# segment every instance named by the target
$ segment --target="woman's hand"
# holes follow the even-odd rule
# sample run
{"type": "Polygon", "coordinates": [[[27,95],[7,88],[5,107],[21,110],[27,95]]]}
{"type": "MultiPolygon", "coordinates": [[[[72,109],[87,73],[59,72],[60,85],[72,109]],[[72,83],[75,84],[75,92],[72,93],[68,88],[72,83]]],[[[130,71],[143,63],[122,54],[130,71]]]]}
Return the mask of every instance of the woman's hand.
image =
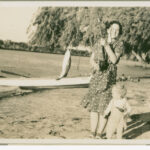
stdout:
{"type": "Polygon", "coordinates": [[[106,31],[108,32],[108,36],[107,41],[109,43],[113,42],[112,41],[110,33],[110,30],[106,31]]]}
{"type": "Polygon", "coordinates": [[[106,53],[107,53],[110,60],[113,64],[116,64],[118,60],[117,56],[115,54],[111,48],[109,44],[106,44],[104,45],[105,49],[106,53]]]}
{"type": "Polygon", "coordinates": [[[108,47],[111,42],[111,40],[107,39],[109,40],[107,40],[103,38],[102,39],[101,37],[100,42],[102,46],[107,46],[108,44],[108,47]]]}
{"type": "Polygon", "coordinates": [[[100,44],[103,46],[107,45],[106,44],[106,40],[103,38],[100,39],[100,44]]]}
{"type": "Polygon", "coordinates": [[[104,46],[107,53],[112,63],[115,64],[117,62],[117,58],[115,54],[112,50],[110,46],[107,41],[103,38],[101,38],[100,41],[102,46],[104,46]]]}

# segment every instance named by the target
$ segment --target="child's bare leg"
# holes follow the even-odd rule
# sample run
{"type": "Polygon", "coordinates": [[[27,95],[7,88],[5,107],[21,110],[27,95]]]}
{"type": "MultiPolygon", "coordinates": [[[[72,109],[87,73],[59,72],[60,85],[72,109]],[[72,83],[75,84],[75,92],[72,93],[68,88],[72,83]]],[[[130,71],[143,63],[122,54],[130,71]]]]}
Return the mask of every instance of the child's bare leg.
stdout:
{"type": "Polygon", "coordinates": [[[127,129],[127,117],[124,117],[124,119],[123,123],[124,121],[123,126],[123,131],[127,129]]]}
{"type": "Polygon", "coordinates": [[[99,115],[99,121],[97,133],[100,137],[101,136],[105,128],[107,121],[106,117],[105,119],[103,115],[99,115]]]}
{"type": "Polygon", "coordinates": [[[123,117],[118,125],[117,130],[117,139],[122,139],[123,132],[124,124],[124,120],[123,117]]]}
{"type": "Polygon", "coordinates": [[[106,138],[108,139],[112,139],[113,135],[115,131],[114,129],[109,126],[108,128],[107,126],[106,133],[106,138]]]}
{"type": "Polygon", "coordinates": [[[92,112],[91,111],[90,116],[91,130],[92,134],[96,134],[97,127],[98,123],[98,113],[96,112],[92,112]]]}
{"type": "Polygon", "coordinates": [[[109,118],[108,123],[106,129],[106,138],[108,139],[112,139],[117,127],[116,122],[113,121],[115,121],[113,117],[111,115],[110,117],[112,118],[109,118]]]}

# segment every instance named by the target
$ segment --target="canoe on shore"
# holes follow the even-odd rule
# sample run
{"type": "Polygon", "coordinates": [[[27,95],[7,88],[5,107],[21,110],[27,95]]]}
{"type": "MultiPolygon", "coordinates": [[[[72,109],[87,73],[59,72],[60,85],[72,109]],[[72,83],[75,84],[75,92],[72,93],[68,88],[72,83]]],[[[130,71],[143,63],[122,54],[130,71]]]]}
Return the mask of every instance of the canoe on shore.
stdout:
{"type": "Polygon", "coordinates": [[[11,79],[9,77],[9,79],[4,78],[0,79],[0,86],[13,86],[29,89],[47,89],[64,88],[87,88],[89,84],[90,78],[91,77],[78,77],[74,78],[62,78],[61,80],[51,79],[46,78],[44,79],[38,78],[40,79],[36,78],[27,78],[11,79]]]}

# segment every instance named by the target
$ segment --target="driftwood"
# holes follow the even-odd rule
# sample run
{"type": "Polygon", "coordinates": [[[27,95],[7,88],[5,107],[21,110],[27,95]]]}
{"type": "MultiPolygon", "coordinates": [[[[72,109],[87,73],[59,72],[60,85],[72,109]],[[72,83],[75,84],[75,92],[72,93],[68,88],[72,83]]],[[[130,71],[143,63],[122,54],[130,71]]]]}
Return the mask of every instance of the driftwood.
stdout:
{"type": "Polygon", "coordinates": [[[0,98],[10,96],[17,93],[18,89],[20,88],[18,87],[12,87],[8,86],[10,87],[6,86],[0,86],[0,98]]]}
{"type": "MultiPolygon", "coordinates": [[[[5,70],[1,70],[2,73],[8,74],[16,76],[24,77],[29,78],[29,76],[23,74],[10,71],[5,70]]],[[[6,74],[6,76],[7,76],[7,75],[6,74]]]]}
{"type": "Polygon", "coordinates": [[[144,63],[145,62],[143,58],[138,54],[134,51],[132,49],[132,54],[136,57],[139,62],[144,63]]]}

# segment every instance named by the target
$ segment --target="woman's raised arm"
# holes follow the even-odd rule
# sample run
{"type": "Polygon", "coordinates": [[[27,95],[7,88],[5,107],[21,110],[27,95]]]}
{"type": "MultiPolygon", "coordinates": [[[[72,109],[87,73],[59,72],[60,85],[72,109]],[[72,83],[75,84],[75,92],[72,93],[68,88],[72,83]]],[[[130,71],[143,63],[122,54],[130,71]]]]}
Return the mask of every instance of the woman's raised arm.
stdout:
{"type": "Polygon", "coordinates": [[[118,43],[115,48],[114,51],[112,50],[109,44],[109,42],[108,44],[105,40],[104,42],[104,39],[101,40],[103,46],[105,47],[106,53],[107,53],[110,60],[113,64],[117,64],[119,62],[121,55],[122,57],[123,51],[123,43],[122,42],[118,42],[118,43]]]}
{"type": "Polygon", "coordinates": [[[116,56],[116,55],[112,50],[109,44],[105,44],[107,45],[104,45],[106,51],[109,57],[110,61],[114,64],[116,64],[118,61],[119,57],[116,56]]]}

